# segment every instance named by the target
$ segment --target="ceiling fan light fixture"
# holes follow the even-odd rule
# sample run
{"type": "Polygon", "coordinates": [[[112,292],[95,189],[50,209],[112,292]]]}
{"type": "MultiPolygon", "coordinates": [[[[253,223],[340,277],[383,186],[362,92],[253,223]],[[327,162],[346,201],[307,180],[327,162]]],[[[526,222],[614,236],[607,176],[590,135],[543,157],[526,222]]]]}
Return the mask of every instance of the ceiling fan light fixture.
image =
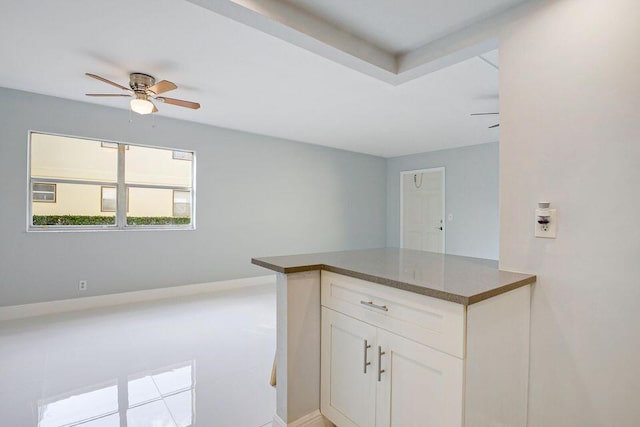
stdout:
{"type": "Polygon", "coordinates": [[[137,97],[130,101],[131,110],[136,113],[143,115],[149,114],[153,112],[154,108],[154,104],[144,97],[137,97]]]}
{"type": "Polygon", "coordinates": [[[130,76],[129,88],[116,83],[94,74],[89,73],[85,73],[87,76],[121,89],[128,93],[112,94],[102,94],[90,93],[85,95],[95,97],[133,97],[130,101],[130,107],[132,112],[143,115],[159,112],[152,100],[172,105],[196,110],[200,108],[200,104],[196,102],[187,101],[179,99],[164,97],[159,97],[156,95],[177,89],[176,84],[166,80],[156,82],[152,76],[142,73],[131,73],[130,76]]]}

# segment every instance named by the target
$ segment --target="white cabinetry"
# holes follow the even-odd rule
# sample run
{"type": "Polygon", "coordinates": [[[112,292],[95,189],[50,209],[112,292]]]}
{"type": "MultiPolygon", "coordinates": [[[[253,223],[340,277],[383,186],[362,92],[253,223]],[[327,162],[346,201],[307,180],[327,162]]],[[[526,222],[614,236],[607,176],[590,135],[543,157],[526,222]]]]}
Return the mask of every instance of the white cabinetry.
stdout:
{"type": "Polygon", "coordinates": [[[467,307],[462,305],[323,271],[321,281],[322,319],[321,352],[321,413],[339,427],[473,427],[496,426],[522,427],[526,426],[526,410],[530,287],[526,286],[467,307]]]}
{"type": "Polygon", "coordinates": [[[402,426],[428,426],[441,427],[462,425],[463,383],[463,364],[462,360],[386,331],[379,329],[378,334],[379,351],[384,353],[380,359],[380,366],[383,372],[377,386],[376,411],[376,421],[373,425],[381,427],[402,426]]]}
{"type": "Polygon", "coordinates": [[[321,389],[322,412],[340,426],[375,426],[376,388],[376,380],[373,359],[376,346],[376,328],[365,323],[328,309],[322,308],[322,318],[321,389]]]}

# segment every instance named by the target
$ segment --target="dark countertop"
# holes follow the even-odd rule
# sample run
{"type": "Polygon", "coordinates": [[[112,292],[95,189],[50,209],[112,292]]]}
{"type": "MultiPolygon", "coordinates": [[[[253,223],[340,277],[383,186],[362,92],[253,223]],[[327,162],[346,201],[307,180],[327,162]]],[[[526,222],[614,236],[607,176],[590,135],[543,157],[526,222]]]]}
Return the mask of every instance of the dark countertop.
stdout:
{"type": "Polygon", "coordinates": [[[535,282],[536,275],[518,273],[499,270],[497,261],[429,252],[395,248],[374,249],[258,258],[252,258],[252,263],[285,274],[314,270],[325,270],[348,276],[465,305],[469,305],[535,282]]]}

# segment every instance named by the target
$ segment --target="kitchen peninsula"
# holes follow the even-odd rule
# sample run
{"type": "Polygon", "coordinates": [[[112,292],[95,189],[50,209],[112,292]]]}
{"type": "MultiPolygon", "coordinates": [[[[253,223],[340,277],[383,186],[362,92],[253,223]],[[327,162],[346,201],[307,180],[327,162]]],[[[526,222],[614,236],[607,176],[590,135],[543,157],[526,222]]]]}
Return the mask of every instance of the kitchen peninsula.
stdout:
{"type": "Polygon", "coordinates": [[[421,425],[451,427],[496,425],[525,426],[528,380],[530,290],[536,276],[498,270],[496,261],[395,248],[375,249],[252,259],[252,263],[277,272],[277,405],[274,426],[330,426],[329,420],[340,427],[359,426],[421,425]]]}

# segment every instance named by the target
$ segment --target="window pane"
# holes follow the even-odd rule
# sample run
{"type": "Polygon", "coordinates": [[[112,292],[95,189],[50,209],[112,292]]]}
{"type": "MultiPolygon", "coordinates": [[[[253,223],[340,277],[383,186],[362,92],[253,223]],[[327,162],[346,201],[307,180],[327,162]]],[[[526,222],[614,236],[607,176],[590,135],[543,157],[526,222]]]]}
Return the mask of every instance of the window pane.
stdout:
{"type": "Polygon", "coordinates": [[[33,187],[34,192],[55,192],[55,184],[41,183],[35,183],[34,182],[33,187]]]}
{"type": "Polygon", "coordinates": [[[56,183],[55,186],[57,191],[55,203],[43,203],[35,202],[32,204],[33,222],[33,226],[70,225],[68,226],[89,225],[111,225],[115,224],[115,212],[111,213],[106,213],[101,211],[101,186],[97,185],[87,184],[56,183]]]}
{"type": "Polygon", "coordinates": [[[129,212],[127,216],[127,225],[153,225],[190,224],[190,212],[185,216],[179,216],[174,215],[174,191],[170,189],[142,188],[135,187],[129,187],[129,212]]]}
{"type": "Polygon", "coordinates": [[[88,181],[106,181],[115,182],[117,178],[117,150],[101,148],[101,143],[97,141],[60,136],[31,133],[31,176],[37,178],[70,179],[88,181]]]}
{"type": "Polygon", "coordinates": [[[172,150],[135,146],[131,146],[125,155],[125,182],[128,184],[163,185],[179,187],[192,187],[192,161],[181,159],[174,159],[172,150]]]}
{"type": "MultiPolygon", "coordinates": [[[[191,214],[193,203],[192,185],[195,157],[193,151],[145,147],[113,142],[44,134],[31,132],[30,147],[31,223],[33,227],[96,226],[114,226],[119,224],[115,217],[119,214],[127,218],[126,225],[191,225],[191,214]],[[127,189],[125,209],[117,203],[120,198],[119,190],[121,183],[127,189]],[[134,188],[134,206],[131,210],[130,188],[134,188]],[[124,159],[118,156],[123,147],[124,159]]],[[[120,224],[115,229],[124,227],[120,224]]]]}

